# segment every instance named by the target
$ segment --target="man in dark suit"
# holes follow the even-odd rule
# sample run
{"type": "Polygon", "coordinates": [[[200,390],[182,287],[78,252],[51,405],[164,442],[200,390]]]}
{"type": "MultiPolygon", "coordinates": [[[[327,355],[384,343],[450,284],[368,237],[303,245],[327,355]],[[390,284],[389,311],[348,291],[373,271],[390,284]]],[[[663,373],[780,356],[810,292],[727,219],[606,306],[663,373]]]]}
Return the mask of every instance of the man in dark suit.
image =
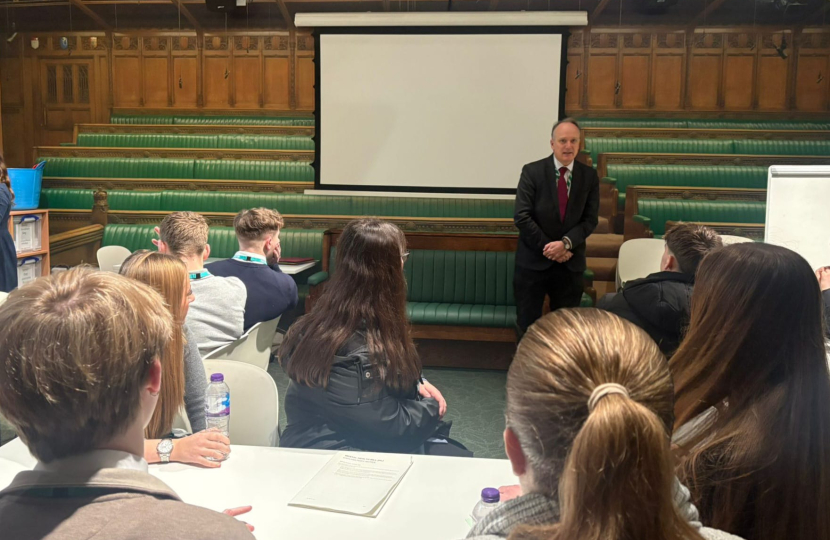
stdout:
{"type": "Polygon", "coordinates": [[[518,242],[514,280],[514,291],[517,307],[517,324],[520,335],[541,316],[545,295],[550,296],[550,310],[579,306],[583,289],[582,275],[586,267],[586,240],[597,226],[599,203],[599,180],[595,169],[575,161],[580,145],[580,128],[573,118],[565,118],[553,126],[551,144],[553,155],[523,167],[516,195],[514,221],[520,232],[518,242]]]}

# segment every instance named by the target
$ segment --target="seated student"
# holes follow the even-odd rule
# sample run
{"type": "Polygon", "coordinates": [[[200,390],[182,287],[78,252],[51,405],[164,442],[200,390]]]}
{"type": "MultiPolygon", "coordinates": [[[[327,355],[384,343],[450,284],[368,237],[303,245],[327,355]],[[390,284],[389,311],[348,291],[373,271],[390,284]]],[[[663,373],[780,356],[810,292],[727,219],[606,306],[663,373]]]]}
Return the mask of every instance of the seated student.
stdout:
{"type": "Polygon", "coordinates": [[[708,255],[698,270],[688,333],[669,364],[676,386],[675,427],[685,426],[678,439],[680,461],[679,477],[688,487],[705,523],[751,540],[810,540],[830,538],[830,406],[830,379],[823,330],[823,312],[819,287],[810,265],[800,256],[784,247],[750,243],[727,246],[708,255]]]}
{"type": "Polygon", "coordinates": [[[825,312],[825,318],[826,322],[825,329],[827,337],[830,338],[830,267],[822,267],[815,272],[818,279],[822,293],[825,312]]]}
{"type": "Polygon", "coordinates": [[[204,356],[218,348],[234,341],[244,334],[244,316],[247,294],[245,286],[238,278],[213,276],[204,266],[204,261],[211,255],[208,240],[209,227],[203,216],[194,212],[173,212],[167,216],[156,229],[159,239],[153,241],[160,252],[173,255],[181,259],[186,265],[195,299],[190,307],[186,321],[195,338],[200,354],[204,356]]]}
{"type": "Polygon", "coordinates": [[[281,253],[279,234],[284,222],[278,212],[265,208],[256,208],[240,211],[234,219],[234,226],[240,249],[232,259],[210,263],[206,267],[214,276],[237,277],[245,284],[247,291],[244,326],[245,331],[259,322],[275,319],[296,306],[298,299],[297,287],[292,277],[283,273],[278,264],[281,253]]]}
{"type": "Polygon", "coordinates": [[[407,255],[405,238],[401,230],[391,223],[373,219],[351,221],[343,230],[337,248],[336,273],[311,311],[291,326],[280,349],[280,362],[290,380],[285,399],[287,423],[279,444],[284,447],[401,452],[421,452],[425,443],[435,432],[446,409],[446,403],[437,388],[420,379],[421,363],[410,335],[406,312],[406,288],[403,265],[407,255]]]}
{"type": "Polygon", "coordinates": [[[502,538],[529,540],[665,540],[736,539],[731,535],[699,526],[693,508],[680,510],[686,491],[676,483],[670,444],[673,410],[673,389],[668,367],[656,344],[640,329],[618,317],[598,309],[561,309],[544,317],[530,327],[518,347],[507,377],[505,448],[515,474],[519,477],[523,495],[502,504],[475,525],[467,537],[479,540],[502,538]]]}
{"type": "Polygon", "coordinates": [[[170,255],[144,250],[139,250],[126,259],[121,267],[120,274],[149,285],[161,294],[172,315],[176,326],[162,365],[164,382],[157,406],[145,431],[146,438],[144,456],[149,463],[174,461],[190,463],[212,468],[221,466],[221,461],[208,461],[208,457],[219,458],[230,452],[229,439],[221,433],[202,431],[206,429],[205,408],[205,393],[207,385],[204,365],[196,345],[195,339],[184,323],[193,296],[186,268],[182,261],[170,255]],[[170,435],[176,415],[183,405],[194,435],[174,440],[170,435]]]}
{"type": "MultiPolygon", "coordinates": [[[[38,462],[34,470],[22,472],[0,494],[0,537],[18,540],[38,539],[69,540],[92,537],[110,540],[171,537],[198,540],[206,538],[252,539],[244,523],[207,509],[184,504],[170,488],[150,474],[143,458],[144,432],[153,415],[162,385],[162,363],[176,326],[160,295],[150,287],[113,273],[77,268],[38,280],[12,293],[0,308],[0,414],[10,422],[38,462]]],[[[235,515],[248,509],[226,511],[235,515]]]]}
{"type": "Polygon", "coordinates": [[[673,354],[681,341],[683,329],[687,326],[696,270],[703,257],[713,249],[722,247],[721,237],[713,229],[690,223],[681,223],[668,230],[664,236],[665,246],[660,272],[626,283],[622,293],[607,295],[601,299],[597,306],[632,322],[646,331],[655,341],[666,356],[673,354]]]}

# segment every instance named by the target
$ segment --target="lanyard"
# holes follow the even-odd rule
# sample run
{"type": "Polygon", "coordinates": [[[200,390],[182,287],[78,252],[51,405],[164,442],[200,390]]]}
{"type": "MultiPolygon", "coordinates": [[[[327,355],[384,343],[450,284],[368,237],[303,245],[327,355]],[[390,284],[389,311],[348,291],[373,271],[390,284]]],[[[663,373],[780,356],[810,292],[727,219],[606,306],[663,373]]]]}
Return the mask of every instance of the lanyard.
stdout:
{"type": "Polygon", "coordinates": [[[189,280],[197,280],[209,277],[212,275],[207,269],[203,269],[199,271],[193,271],[189,272],[189,280]]]}
{"type": "Polygon", "coordinates": [[[258,264],[266,264],[266,259],[263,257],[254,256],[246,255],[238,252],[234,255],[233,259],[245,262],[252,262],[258,264]]]}

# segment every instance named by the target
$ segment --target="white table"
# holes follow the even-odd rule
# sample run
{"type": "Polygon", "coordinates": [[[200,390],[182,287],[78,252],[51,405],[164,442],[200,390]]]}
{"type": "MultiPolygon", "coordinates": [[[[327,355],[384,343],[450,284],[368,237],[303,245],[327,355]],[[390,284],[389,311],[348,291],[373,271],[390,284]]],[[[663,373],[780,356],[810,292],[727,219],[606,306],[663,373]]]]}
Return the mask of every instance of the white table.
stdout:
{"type": "MultiPolygon", "coordinates": [[[[283,264],[279,265],[280,270],[285,274],[290,275],[298,274],[313,267],[318,261],[313,261],[300,264],[283,264]]],[[[207,264],[227,259],[223,258],[209,258],[204,262],[207,264]]]]}
{"type": "Polygon", "coordinates": [[[640,238],[626,241],[621,245],[618,258],[616,280],[616,288],[619,293],[628,281],[643,278],[652,273],[659,272],[661,260],[666,243],[661,239],[640,238]]]}
{"type": "MultiPolygon", "coordinates": [[[[332,538],[371,540],[422,540],[426,539],[449,540],[465,538],[469,528],[466,519],[479,498],[481,489],[518,483],[507,460],[455,458],[431,456],[415,456],[413,465],[377,517],[369,518],[287,506],[287,504],[330,458],[333,452],[257,447],[233,446],[230,458],[218,469],[209,470],[176,463],[150,466],[150,472],[174,489],[185,502],[220,511],[224,509],[251,504],[254,509],[242,518],[256,527],[255,536],[261,539],[302,540],[332,538]]],[[[16,439],[0,448],[0,457],[32,467],[35,462],[22,442],[16,439]]]]}

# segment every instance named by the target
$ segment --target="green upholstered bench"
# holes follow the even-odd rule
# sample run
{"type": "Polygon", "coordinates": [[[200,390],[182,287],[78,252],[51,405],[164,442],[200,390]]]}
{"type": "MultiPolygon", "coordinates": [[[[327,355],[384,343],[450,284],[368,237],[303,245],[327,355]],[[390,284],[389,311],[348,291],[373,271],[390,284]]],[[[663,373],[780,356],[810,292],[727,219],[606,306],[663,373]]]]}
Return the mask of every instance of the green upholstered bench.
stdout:
{"type": "MultiPolygon", "coordinates": [[[[402,217],[504,219],[512,219],[514,201],[505,199],[442,199],[403,197],[385,198],[361,196],[333,196],[266,193],[228,193],[212,191],[166,191],[162,192],[121,190],[107,190],[107,202],[111,211],[181,211],[185,210],[214,213],[223,212],[234,213],[246,208],[263,206],[275,209],[285,215],[341,215],[352,216],[375,215],[402,217]]],[[[47,188],[42,190],[42,204],[45,208],[60,209],[88,209],[92,207],[94,190],[78,189],[47,188]]]]}
{"type": "Polygon", "coordinates": [[[676,165],[632,165],[616,164],[607,166],[607,177],[602,179],[602,197],[612,196],[612,190],[617,196],[617,208],[621,213],[625,208],[625,196],[628,186],[636,185],[649,186],[673,186],[765,189],[767,185],[768,168],[751,166],[698,166],[676,165]]]}
{"type": "Polygon", "coordinates": [[[599,137],[597,138],[586,138],[585,147],[589,152],[593,163],[597,165],[600,153],[621,152],[654,153],[683,153],[706,154],[731,154],[735,153],[733,140],[683,139],[637,138],[621,138],[599,137]]]}
{"type": "Polygon", "coordinates": [[[314,182],[314,170],[308,162],[290,162],[259,160],[231,160],[156,158],[45,157],[47,163],[43,175],[48,178],[132,178],[177,179],[253,180],[283,182],[314,182]]]}
{"type": "MultiPolygon", "coordinates": [[[[407,283],[407,313],[413,328],[413,337],[464,340],[499,341],[511,341],[515,339],[516,310],[513,287],[516,236],[496,238],[497,244],[487,242],[494,237],[471,237],[465,247],[478,249],[423,249],[428,246],[441,247],[450,241],[457,246],[459,237],[450,240],[447,236],[424,233],[407,234],[410,256],[404,264],[404,271],[407,283]]],[[[326,282],[330,274],[336,272],[336,246],[332,245],[324,271],[309,277],[313,297],[321,293],[313,288],[326,282]]],[[[582,298],[581,307],[591,307],[595,301],[586,291],[582,298]]],[[[588,269],[585,274],[587,290],[592,290],[593,273],[588,269]]],[[[332,242],[336,243],[337,233],[332,242]]]]}
{"type": "Polygon", "coordinates": [[[98,147],[130,147],[153,148],[206,148],[229,149],[262,149],[285,150],[314,150],[314,141],[308,137],[260,135],[228,134],[185,134],[163,133],[79,133],[77,139],[77,146],[98,147]]]}
{"type": "Polygon", "coordinates": [[[826,121],[767,120],[702,119],[644,118],[585,118],[577,120],[582,127],[653,128],[721,129],[787,130],[830,130],[830,122],[826,121]]]}
{"type": "Polygon", "coordinates": [[[268,117],[246,116],[197,116],[175,115],[141,115],[131,114],[123,115],[111,115],[110,123],[117,124],[200,124],[233,125],[245,125],[260,126],[264,125],[285,126],[314,126],[315,122],[313,117],[268,117]]]}
{"type": "Polygon", "coordinates": [[[805,156],[830,156],[830,139],[826,140],[797,140],[778,141],[766,140],[734,140],[734,153],[739,154],[762,155],[782,155],[805,156]]]}

